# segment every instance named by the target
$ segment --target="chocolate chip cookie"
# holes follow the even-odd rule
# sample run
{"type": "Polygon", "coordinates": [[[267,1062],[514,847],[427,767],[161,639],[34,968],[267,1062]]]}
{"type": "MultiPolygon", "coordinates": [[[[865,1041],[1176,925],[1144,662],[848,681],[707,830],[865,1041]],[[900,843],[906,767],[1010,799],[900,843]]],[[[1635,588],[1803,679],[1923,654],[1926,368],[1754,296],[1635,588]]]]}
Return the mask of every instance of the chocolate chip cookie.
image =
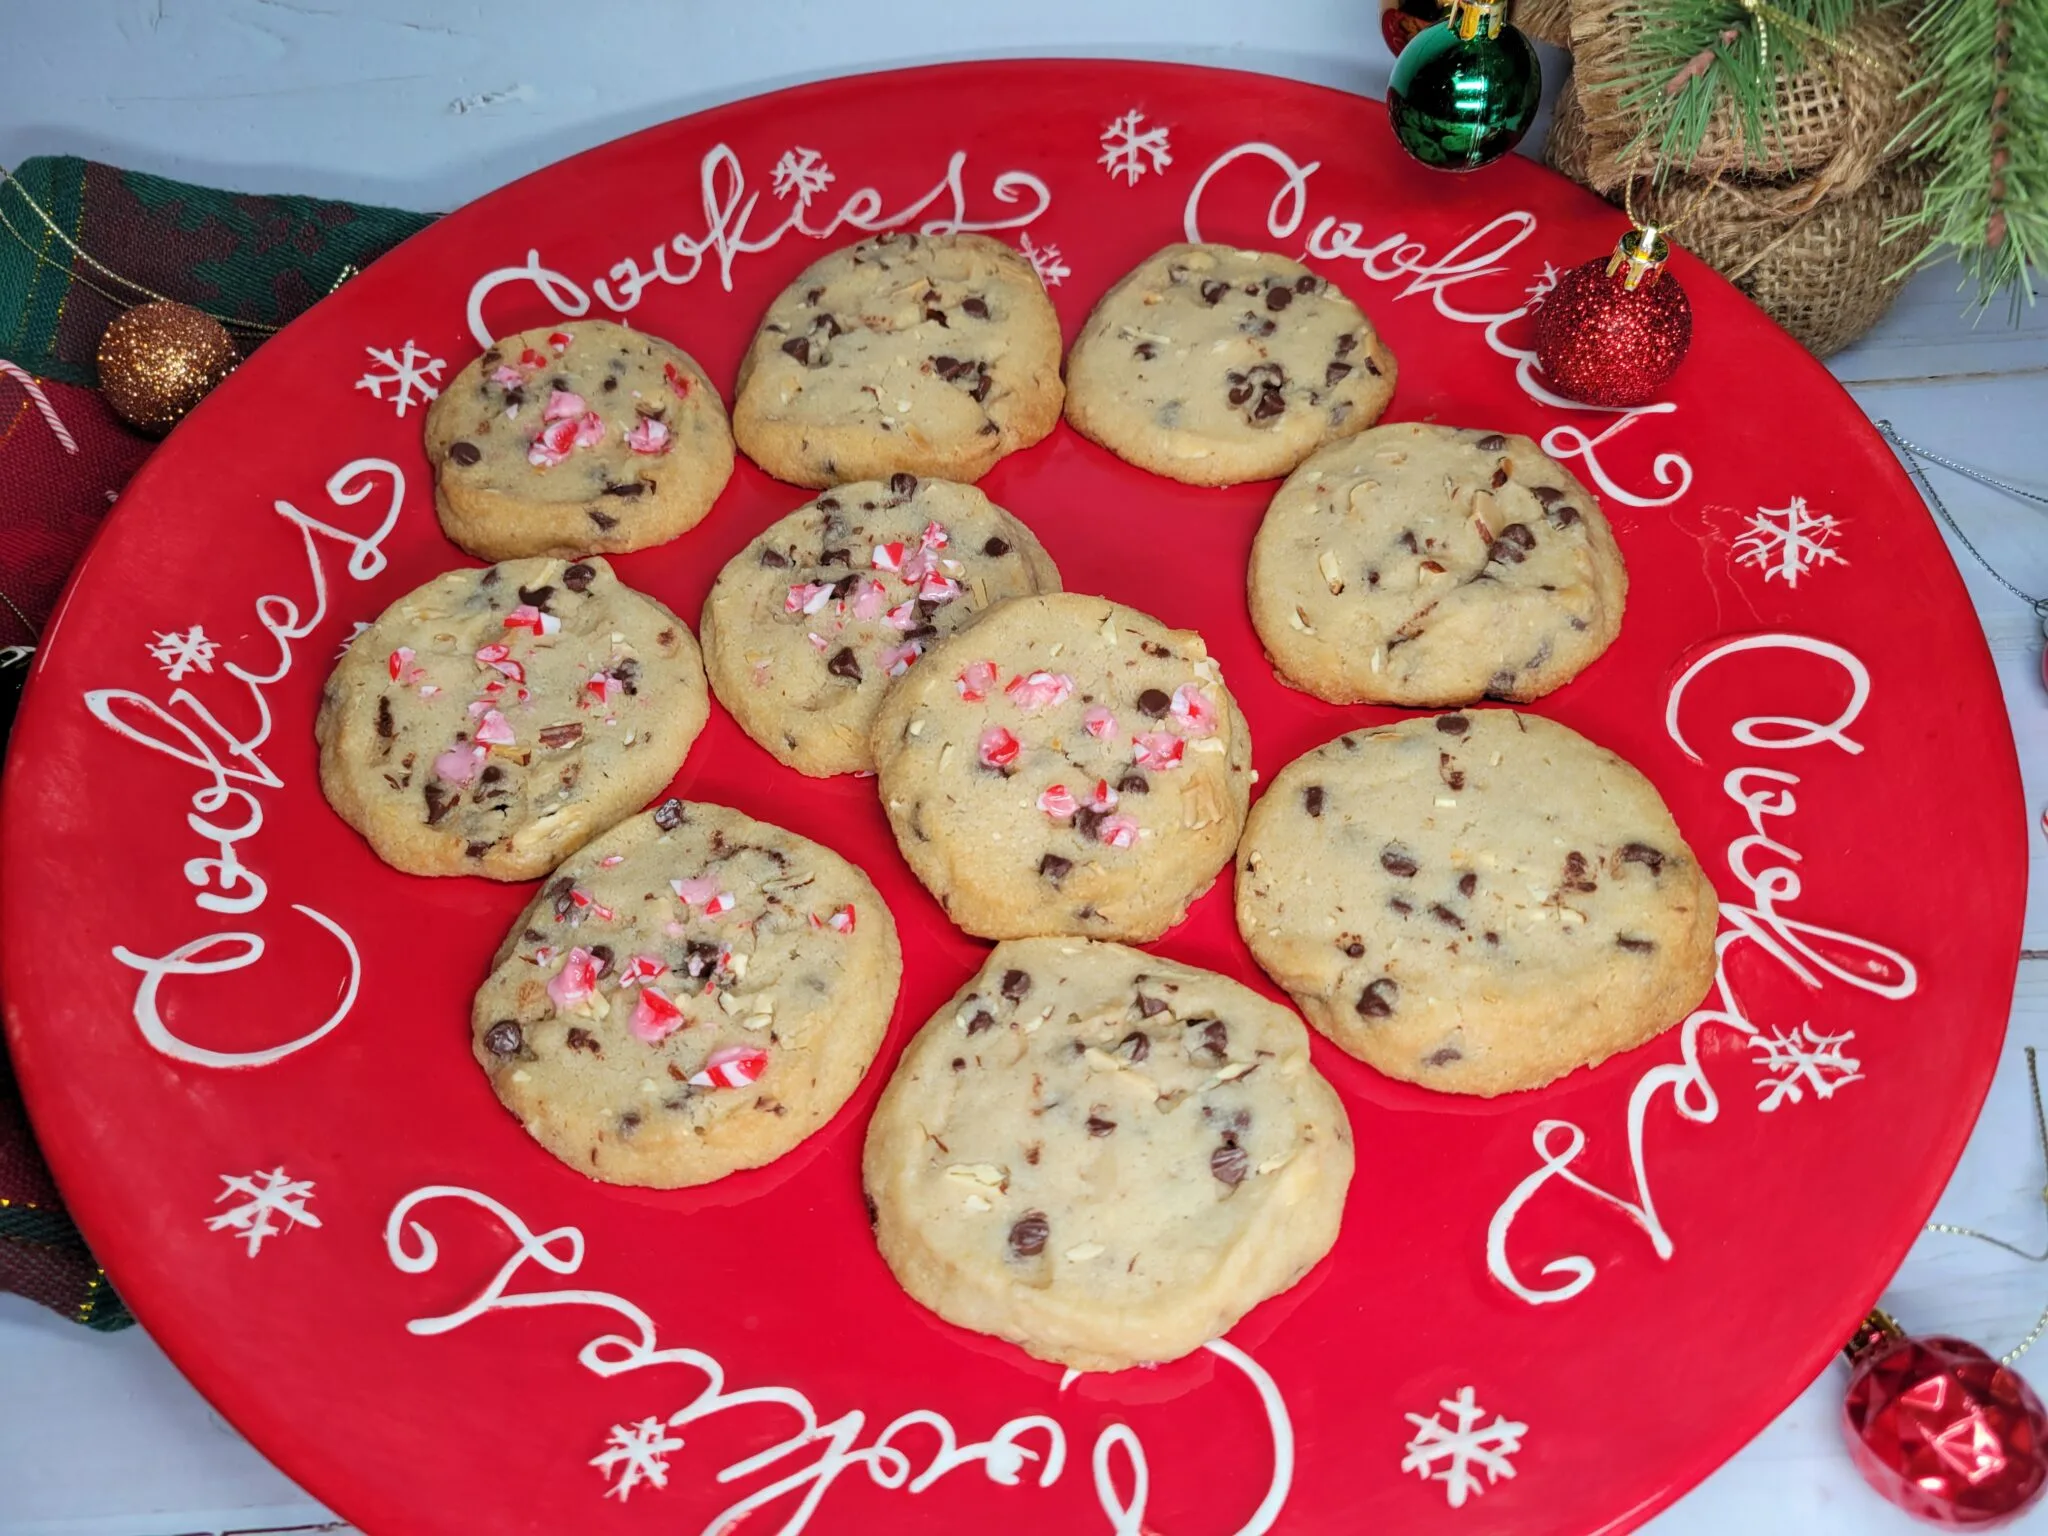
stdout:
{"type": "Polygon", "coordinates": [[[1536,1086],[1646,1042],[1697,1006],[1713,976],[1718,907],[1712,887],[1652,784],[1620,757],[1539,716],[1483,709],[1346,733],[1283,768],[1254,808],[1237,858],[1236,921],[1256,959],[1332,1041],[1386,1074],[1441,1091],[1489,1096],[1536,1086]]]}
{"type": "Polygon", "coordinates": [[[781,1157],[828,1122],[856,1088],[882,1041],[901,976],[900,950],[892,916],[865,875],[827,848],[724,807],[671,799],[613,829],[562,866],[511,928],[473,1005],[473,1049],[499,1098],[543,1147],[577,1171],[604,1182],[667,1188],[701,1184],[781,1157]]]}
{"type": "Polygon", "coordinates": [[[907,232],[875,236],[830,254],[808,268],[771,306],[740,367],[733,426],[741,449],[768,473],[795,484],[817,487],[887,478],[896,471],[972,483],[1005,455],[1040,441],[1057,423],[1063,394],[1058,318],[1031,264],[1003,242],[978,234],[927,235],[907,232]]]}
{"type": "Polygon", "coordinates": [[[887,481],[841,486],[774,523],[734,557],[721,572],[702,610],[700,629],[712,688],[745,731],[776,758],[806,774],[821,777],[873,768],[869,731],[885,688],[919,662],[924,652],[1002,598],[1060,589],[1059,573],[1031,530],[972,487],[899,473],[887,481]]]}
{"type": "Polygon", "coordinates": [[[1321,445],[1363,431],[1378,419],[1395,391],[1396,361],[1359,308],[1334,284],[1284,256],[1210,244],[1179,244],[1157,252],[1111,289],[1093,310],[1068,356],[1066,417],[1077,430],[1119,457],[1155,473],[1196,485],[1225,485],[1286,475],[1321,445]]]}
{"type": "Polygon", "coordinates": [[[354,639],[326,682],[316,723],[322,789],[328,801],[386,863],[410,873],[524,880],[544,874],[582,844],[643,805],[672,778],[708,718],[708,695],[698,648],[686,625],[662,604],[619,583],[606,561],[537,558],[447,573],[400,599],[354,639]]]}
{"type": "Polygon", "coordinates": [[[665,341],[606,321],[576,320],[503,337],[462,370],[427,412],[426,449],[436,471],[436,511],[446,535],[469,553],[490,560],[637,550],[668,541],[703,520],[730,477],[735,453],[724,405],[702,369],[686,352],[665,341]]]}
{"type": "Polygon", "coordinates": [[[1481,699],[1533,700],[1568,682],[1602,653],[1619,633],[1627,586],[1622,557],[1597,500],[1527,437],[1414,423],[1379,426],[1317,451],[1293,473],[1274,497],[1253,544],[1248,580],[1252,619],[1281,680],[1331,702],[1447,706],[1481,699]]]}
{"type": "Polygon", "coordinates": [[[1228,859],[1244,821],[1250,788],[1251,742],[1246,724],[1202,638],[1102,598],[1056,593],[999,602],[968,629],[940,641],[885,696],[870,737],[884,805],[904,859],[962,929],[989,939],[1064,934],[1148,942],[1179,921],[1228,859]]]}
{"type": "Polygon", "coordinates": [[[1227,978],[1117,945],[1054,938],[1007,942],[907,1046],[872,1118],[862,1168],[881,1253],[909,1295],[954,1324],[1011,1340],[1033,1355],[1092,1372],[1173,1359],[1222,1334],[1254,1305],[1292,1285],[1335,1244],[1354,1161],[1347,1116],[1336,1094],[1311,1065],[1308,1034],[1294,1014],[1227,978]]]}

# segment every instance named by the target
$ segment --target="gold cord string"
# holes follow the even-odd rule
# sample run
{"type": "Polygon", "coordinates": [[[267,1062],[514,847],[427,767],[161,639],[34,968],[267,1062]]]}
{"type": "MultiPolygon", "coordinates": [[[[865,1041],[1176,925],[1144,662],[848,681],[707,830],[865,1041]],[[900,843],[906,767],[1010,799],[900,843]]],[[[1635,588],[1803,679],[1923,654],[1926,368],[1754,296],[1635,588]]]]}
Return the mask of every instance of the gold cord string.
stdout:
{"type": "MultiPolygon", "coordinates": [[[[134,293],[153,301],[184,303],[112,270],[76,242],[49,212],[43,208],[8,168],[0,165],[0,189],[11,187],[55,237],[93,270],[134,293]]],[[[53,261],[24,236],[4,210],[0,207],[0,226],[40,264],[63,268],[68,264],[53,261]]],[[[230,329],[273,335],[282,328],[278,325],[200,310],[230,329]]],[[[137,301],[112,292],[82,272],[72,271],[73,278],[125,309],[137,301]]]]}

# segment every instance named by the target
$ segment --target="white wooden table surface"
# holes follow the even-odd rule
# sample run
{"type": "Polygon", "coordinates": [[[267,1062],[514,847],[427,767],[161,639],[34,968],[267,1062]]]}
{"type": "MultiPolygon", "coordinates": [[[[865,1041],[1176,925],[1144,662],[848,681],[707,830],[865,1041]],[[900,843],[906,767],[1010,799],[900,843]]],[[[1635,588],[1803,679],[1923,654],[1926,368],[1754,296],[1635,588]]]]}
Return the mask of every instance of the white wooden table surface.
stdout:
{"type": "MultiPolygon", "coordinates": [[[[448,209],[531,169],[647,124],[802,79],[947,58],[1065,54],[1170,59],[1255,69],[1381,95],[1389,65],[1368,0],[1051,0],[1000,6],[965,0],[794,0],[744,6],[701,0],[497,0],[491,6],[442,0],[0,0],[0,164],[38,153],[78,153],[184,179],[257,191],[298,191],[426,209],[448,209]]],[[[0,1536],[173,1536],[322,1526],[332,1518],[239,1440],[140,1333],[95,1336],[13,1297],[0,1297],[0,1536]]],[[[1921,277],[1879,330],[1833,364],[1862,406],[1949,457],[2048,491],[2048,310],[2008,329],[2002,311],[1973,328],[1961,315],[1951,271],[1921,277]]],[[[1657,1536],[1796,1531],[1803,1536],[1891,1536],[1924,1530],[1870,1493],[1849,1464],[1835,1429],[1844,1373],[1835,1365],[1737,1457],[1649,1528],[1657,1536]]],[[[2033,875],[2018,994],[2005,1059],[1972,1143],[1937,1215],[2048,1247],[2043,1168],[2033,1142],[2021,1048],[2048,1044],[2048,879],[2039,832],[2028,833],[2033,875]]],[[[1955,1238],[1927,1237],[1894,1280],[1887,1302],[1923,1331],[1954,1332],[2000,1350],[2019,1338],[2048,1299],[2048,1270],[1955,1238]]],[[[2039,677],[2040,635],[2030,612],[1965,561],[1963,568],[2000,668],[2033,810],[2048,804],[2048,696],[2039,677]]],[[[1988,555],[2028,590],[2048,591],[2048,514],[1936,472],[1938,487],[1988,555]]],[[[2048,1533],[2048,1506],[2012,1530],[2048,1533]]],[[[2048,1346],[2027,1365],[2048,1388],[2048,1346]]],[[[1553,93],[1562,58],[1544,52],[1553,93]]]]}

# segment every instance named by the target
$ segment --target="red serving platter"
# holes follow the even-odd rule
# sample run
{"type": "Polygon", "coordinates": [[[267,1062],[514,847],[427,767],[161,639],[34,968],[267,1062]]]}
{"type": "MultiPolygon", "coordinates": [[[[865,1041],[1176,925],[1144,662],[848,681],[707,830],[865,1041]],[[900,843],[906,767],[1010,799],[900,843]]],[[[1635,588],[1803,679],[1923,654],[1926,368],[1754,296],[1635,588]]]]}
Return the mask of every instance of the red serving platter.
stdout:
{"type": "MultiPolygon", "coordinates": [[[[1681,1494],[1809,1382],[1888,1278],[1957,1159],[1994,1069],[2020,942],[2025,824],[2011,739],[1977,621],[1922,504],[1847,395],[1731,287],[1683,253],[1670,266],[1697,311],[1692,353],[1660,402],[1631,413],[1591,412],[1543,392],[1526,313],[1558,271],[1610,250],[1621,216],[1525,159],[1451,177],[1405,159],[1377,102],[1261,76],[1132,63],[1001,61],[819,83],[662,125],[538,173],[438,222],[269,342],[148,461],[73,581],[18,721],[5,784],[4,972],[9,1038],[43,1143],[84,1232],[145,1325],[204,1393],[290,1475],[370,1533],[879,1532],[1623,1531],[1681,1494]],[[1158,1369],[1076,1378],[928,1315],[896,1287],[870,1241],[856,1170],[865,1121],[901,1043],[980,959],[900,863],[868,779],[806,780],[770,760],[717,709],[674,787],[792,827],[866,867],[902,925],[906,980],[881,1060],[831,1127],[771,1168],[667,1194],[592,1184],[541,1151],[497,1104],[469,1054],[468,998],[529,887],[410,878],[380,865],[319,796],[311,722],[324,675],[356,624],[461,557],[436,528],[421,406],[496,331],[611,314],[687,346],[725,390],[768,299],[823,250],[884,226],[989,230],[1034,256],[1071,337],[1094,298],[1149,250],[1195,234],[1302,256],[1360,301],[1402,361],[1392,416],[1532,433],[1599,493],[1629,562],[1633,597],[1619,643],[1539,708],[1637,763],[1660,787],[1724,901],[1720,975],[1702,1010],[1646,1047],[1534,1093],[1470,1102],[1390,1082],[1318,1041],[1317,1059],[1348,1103],[1360,1157],[1341,1239],[1329,1259],[1206,1351],[1158,1369]]],[[[1104,593],[1205,633],[1249,719],[1261,773],[1381,711],[1324,707],[1275,683],[1246,617],[1242,573],[1270,485],[1194,490],[1126,467],[1063,428],[983,482],[1042,536],[1072,589],[1104,593]]],[[[742,464],[709,520],[673,544],[620,559],[621,575],[693,618],[723,561],[807,494],[742,464]]],[[[1227,877],[1157,949],[1264,985],[1232,927],[1227,877]]]]}

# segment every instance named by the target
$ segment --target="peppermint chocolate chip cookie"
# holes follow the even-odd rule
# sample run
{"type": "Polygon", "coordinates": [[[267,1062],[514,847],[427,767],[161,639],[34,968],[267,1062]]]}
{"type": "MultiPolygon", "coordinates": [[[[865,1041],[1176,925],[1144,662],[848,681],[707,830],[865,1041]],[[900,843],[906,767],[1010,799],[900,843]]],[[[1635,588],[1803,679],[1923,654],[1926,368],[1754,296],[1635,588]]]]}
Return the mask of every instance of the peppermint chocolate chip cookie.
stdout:
{"type": "Polygon", "coordinates": [[[1320,446],[1372,426],[1395,390],[1396,362],[1362,312],[1337,286],[1287,257],[1213,244],[1163,248],[1118,283],[1096,304],[1067,360],[1067,419],[1084,435],[1130,463],[1188,484],[1225,485],[1286,475],[1320,446]]]}
{"type": "Polygon", "coordinates": [[[1337,1095],[1311,1065],[1308,1034],[1294,1014],[1224,977],[1112,944],[1040,938],[1006,943],[907,1046],[871,1120],[862,1171],[882,1255],[909,1295],[956,1325],[1008,1339],[1034,1355],[1086,1371],[1174,1359],[1221,1335],[1258,1302],[1287,1289],[1328,1252],[1336,1240],[1354,1161],[1347,1118],[1337,1095]]]}
{"type": "Polygon", "coordinates": [[[1102,598],[1057,593],[1000,602],[968,629],[940,641],[885,697],[872,729],[872,749],[885,809],[905,860],[960,927],[984,938],[1061,934],[1147,942],[1178,922],[1231,855],[1247,811],[1252,746],[1244,720],[1202,638],[1102,598]]]}
{"type": "Polygon", "coordinates": [[[1237,858],[1237,923],[1256,959],[1337,1045],[1389,1075],[1439,1090],[1488,1096],[1536,1086],[1645,1042],[1693,1009],[1712,980],[1718,905],[1711,886],[1652,784],[1622,759],[1541,716],[1491,710],[1426,717],[1344,735],[1287,765],[1254,808],[1237,858]]]}
{"type": "Polygon", "coordinates": [[[1627,585],[1621,554],[1597,502],[1584,487],[1526,437],[1413,423],[1379,426],[1318,451],[1291,475],[1274,498],[1253,544],[1248,581],[1252,619],[1282,680],[1330,702],[1445,706],[1492,697],[1531,701],[1569,681],[1601,654],[1619,633],[1627,585]]]}
{"type": "Polygon", "coordinates": [[[354,639],[327,681],[316,723],[322,789],[329,802],[388,865],[422,875],[478,874],[507,881],[537,878],[595,835],[643,805],[673,777],[708,717],[708,695],[698,648],[688,629],[666,606],[619,583],[606,561],[538,558],[446,573],[397,601],[354,639]]]}
{"type": "Polygon", "coordinates": [[[1058,421],[1063,393],[1058,319],[1031,264],[1004,243],[983,235],[891,233],[841,249],[813,264],[772,304],[740,368],[733,426],[742,450],[768,473],[800,485],[818,487],[887,477],[898,470],[968,483],[978,479],[1003,456],[1042,440],[1058,421]]]}
{"type": "Polygon", "coordinates": [[[607,321],[580,320],[503,337],[462,370],[428,410],[425,445],[436,472],[436,507],[443,530],[458,546],[483,559],[631,551],[663,543],[701,522],[728,481],[735,456],[723,402],[696,361],[672,344],[607,321]]]}
{"type": "Polygon", "coordinates": [[[562,866],[508,933],[473,1004],[473,1051],[500,1099],[542,1146],[573,1168],[604,1182],[667,1188],[701,1184],[781,1157],[829,1121],[858,1085],[884,1037],[902,970],[892,915],[863,873],[821,845],[720,806],[671,799],[616,828],[562,866]]]}
{"type": "Polygon", "coordinates": [[[841,486],[770,526],[725,566],[705,603],[699,624],[712,687],[744,730],[780,761],[815,777],[872,769],[869,731],[884,690],[935,644],[1000,599],[1060,589],[1059,574],[1032,531],[972,487],[899,473],[887,481],[841,486]]]}

